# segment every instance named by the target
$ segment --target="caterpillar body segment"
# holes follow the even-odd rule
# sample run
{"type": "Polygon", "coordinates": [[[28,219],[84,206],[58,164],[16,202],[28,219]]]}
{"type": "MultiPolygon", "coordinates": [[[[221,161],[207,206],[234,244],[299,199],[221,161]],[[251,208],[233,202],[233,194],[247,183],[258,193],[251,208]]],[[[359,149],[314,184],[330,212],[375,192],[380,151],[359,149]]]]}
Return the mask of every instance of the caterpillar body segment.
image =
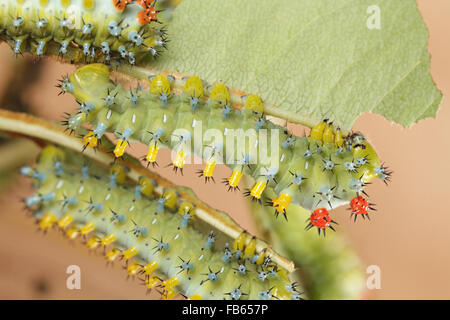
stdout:
{"type": "Polygon", "coordinates": [[[198,174],[207,181],[214,179],[214,169],[217,164],[226,163],[232,170],[231,175],[223,180],[230,190],[238,190],[242,175],[253,176],[254,185],[244,192],[255,201],[267,203],[274,207],[275,214],[285,214],[290,203],[298,204],[311,211],[320,208],[332,209],[347,204],[354,198],[364,192],[364,188],[371,179],[377,177],[385,181],[391,173],[382,166],[374,149],[360,133],[344,137],[341,132],[325,119],[312,129],[310,136],[298,137],[289,134],[285,128],[266,120],[261,111],[262,101],[255,95],[246,96],[243,108],[237,109],[231,106],[228,89],[222,84],[206,88],[198,77],[185,78],[185,86],[181,94],[171,88],[172,79],[160,74],[150,79],[149,91],[139,87],[134,91],[127,90],[110,81],[106,67],[93,64],[81,68],[65,80],[70,91],[81,105],[88,106],[87,111],[72,115],[67,121],[69,130],[76,130],[86,123],[92,124],[94,134],[99,138],[106,132],[113,132],[118,139],[119,157],[125,152],[124,142],[139,141],[149,146],[149,152],[145,157],[149,164],[155,165],[159,148],[168,147],[174,151],[172,166],[175,171],[182,171],[187,160],[192,155],[201,156],[205,162],[205,167],[198,174]],[[275,190],[275,197],[266,199],[267,190],[275,190]],[[114,104],[106,104],[108,95],[114,95],[114,104]],[[95,85],[89,85],[92,78],[96,78],[95,85]]]}
{"type": "MultiPolygon", "coordinates": [[[[268,298],[262,294],[272,289],[273,299],[290,299],[292,294],[288,289],[290,282],[285,271],[272,262],[264,251],[257,252],[255,239],[245,232],[235,240],[226,236],[216,229],[205,235],[202,231],[207,227],[195,218],[194,207],[190,202],[181,201],[175,190],[166,189],[161,196],[154,192],[158,185],[150,179],[142,177],[136,185],[122,178],[124,168],[117,164],[108,170],[91,163],[87,171],[82,156],[50,146],[43,149],[34,172],[40,172],[41,178],[31,176],[36,187],[36,195],[52,195],[34,202],[28,202],[28,207],[33,210],[40,229],[47,231],[51,229],[63,229],[69,239],[81,238],[90,250],[102,249],[108,262],[121,260],[125,263],[128,275],[142,278],[148,290],[153,289],[160,291],[164,299],[172,299],[179,293],[192,299],[257,299],[268,298]],[[227,294],[240,287],[247,295],[233,297],[227,294]],[[261,280],[256,276],[262,270],[268,273],[272,270],[272,276],[261,280]],[[237,271],[241,265],[245,265],[246,271],[237,271]],[[60,170],[56,174],[55,165],[58,161],[60,170]],[[67,202],[68,197],[77,200],[67,202]]],[[[24,174],[30,170],[21,170],[24,174]]]]}
{"type": "Polygon", "coordinates": [[[158,15],[160,6],[157,0],[146,6],[139,1],[113,0],[26,0],[20,1],[0,0],[0,9],[1,13],[0,24],[0,39],[8,42],[16,55],[28,51],[39,57],[45,55],[49,46],[54,46],[58,55],[70,57],[75,62],[101,62],[110,64],[114,61],[119,63],[123,61],[132,65],[147,57],[156,57],[162,49],[166,48],[166,36],[158,15]]]}

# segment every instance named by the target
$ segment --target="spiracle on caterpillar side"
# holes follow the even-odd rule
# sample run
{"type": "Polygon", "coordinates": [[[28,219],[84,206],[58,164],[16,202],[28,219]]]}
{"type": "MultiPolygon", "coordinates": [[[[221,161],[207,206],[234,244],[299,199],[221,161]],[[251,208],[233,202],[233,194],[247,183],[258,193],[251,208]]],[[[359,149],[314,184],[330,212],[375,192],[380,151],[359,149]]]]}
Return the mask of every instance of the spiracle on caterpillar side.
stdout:
{"type": "Polygon", "coordinates": [[[162,50],[167,48],[167,38],[165,24],[160,19],[167,20],[159,14],[163,11],[160,1],[127,1],[123,7],[117,4],[117,0],[98,1],[92,0],[58,0],[44,1],[34,0],[14,1],[0,0],[0,10],[3,16],[0,20],[0,40],[8,42],[16,56],[25,52],[30,52],[38,58],[43,57],[49,53],[74,62],[100,62],[108,64],[118,65],[123,62],[132,65],[149,58],[156,58],[162,50]]]}
{"type": "Polygon", "coordinates": [[[147,164],[155,166],[158,150],[166,145],[174,151],[172,166],[176,172],[183,169],[188,155],[195,154],[203,158],[206,163],[204,169],[197,173],[207,181],[213,181],[213,172],[216,165],[225,162],[232,170],[232,174],[224,180],[229,190],[236,190],[243,175],[253,176],[254,184],[245,193],[253,199],[262,203],[268,190],[274,190],[276,194],[265,202],[274,207],[276,215],[283,214],[287,219],[286,212],[291,202],[313,211],[320,208],[330,210],[349,202],[364,192],[364,187],[376,176],[385,182],[391,173],[383,168],[374,149],[360,133],[345,135],[327,119],[313,126],[309,136],[295,137],[284,128],[264,119],[261,99],[253,94],[245,95],[243,108],[237,109],[231,104],[229,90],[222,84],[207,86],[197,77],[179,79],[160,74],[151,78],[148,91],[139,87],[139,97],[133,103],[127,96],[126,90],[110,81],[108,68],[100,65],[90,65],[81,68],[65,80],[67,91],[83,104],[91,106],[83,108],[90,111],[76,113],[67,121],[67,129],[76,131],[84,123],[92,124],[91,132],[85,138],[100,138],[107,132],[120,132],[114,153],[119,157],[125,153],[129,140],[136,140],[148,145],[147,164]],[[249,142],[245,144],[242,152],[227,144],[229,136],[235,138],[241,133],[245,138],[244,129],[255,133],[249,135],[249,142]],[[209,140],[196,143],[199,139],[195,131],[201,127],[218,131],[219,135],[210,134],[209,140]],[[115,94],[115,105],[105,105],[105,92],[115,94]],[[183,92],[174,91],[171,83],[184,81],[183,92]],[[267,131],[273,135],[265,141],[257,137],[267,131]],[[258,157],[262,150],[267,151],[266,164],[258,157]],[[208,145],[209,155],[204,152],[203,145],[208,145]],[[224,155],[225,161],[221,160],[217,155],[224,155]],[[193,142],[193,150],[187,142],[193,142]],[[174,134],[175,130],[185,132],[174,134]]]}

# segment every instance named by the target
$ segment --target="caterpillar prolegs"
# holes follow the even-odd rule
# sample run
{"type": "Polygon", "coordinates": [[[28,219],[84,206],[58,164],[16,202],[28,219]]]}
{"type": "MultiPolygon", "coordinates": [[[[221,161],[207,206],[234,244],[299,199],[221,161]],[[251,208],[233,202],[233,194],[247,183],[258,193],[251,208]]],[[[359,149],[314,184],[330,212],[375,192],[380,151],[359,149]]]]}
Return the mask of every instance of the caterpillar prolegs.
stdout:
{"type": "Polygon", "coordinates": [[[125,168],[117,162],[108,170],[93,163],[87,165],[83,156],[48,145],[40,154],[36,168],[23,167],[21,173],[34,179],[37,191],[24,200],[26,206],[33,209],[41,230],[59,229],[70,239],[81,238],[90,250],[103,250],[107,261],[125,260],[128,275],[140,277],[148,289],[155,289],[161,292],[163,299],[173,299],[178,292],[190,299],[300,299],[300,294],[283,269],[271,261],[264,251],[256,252],[256,239],[243,232],[235,241],[215,231],[206,232],[195,216],[194,205],[179,198],[175,189],[165,189],[160,196],[155,191],[157,187],[156,182],[146,177],[141,177],[136,185],[126,179],[125,168]]]}
{"type": "MultiPolygon", "coordinates": [[[[98,63],[81,68],[61,82],[62,91],[72,93],[79,103],[79,112],[69,116],[64,123],[68,130],[77,130],[85,123],[92,124],[92,130],[83,137],[86,147],[95,147],[106,132],[114,133],[118,139],[114,152],[116,157],[122,157],[130,142],[139,141],[149,146],[149,153],[144,157],[148,164],[156,165],[158,149],[167,145],[175,154],[172,165],[175,171],[182,170],[189,154],[194,154],[203,158],[206,163],[205,168],[198,175],[212,181],[215,164],[225,162],[233,171],[225,181],[229,189],[239,189],[239,182],[243,174],[252,176],[255,182],[246,194],[261,203],[267,190],[273,190],[277,196],[269,198],[268,204],[274,207],[276,214],[285,214],[290,202],[298,204],[311,211],[323,209],[317,219],[327,219],[327,210],[343,205],[364,194],[364,188],[375,176],[384,181],[388,180],[390,172],[380,162],[374,149],[360,133],[343,136],[341,131],[326,120],[320,123],[311,130],[310,136],[300,137],[293,136],[284,128],[266,120],[260,98],[254,94],[244,97],[244,105],[239,109],[230,105],[229,90],[222,84],[206,87],[198,77],[175,80],[184,82],[184,89],[177,93],[172,87],[173,77],[160,74],[151,78],[148,91],[140,87],[127,91],[120,85],[110,81],[108,68],[98,63]],[[199,127],[206,133],[199,135],[199,127]]],[[[356,215],[364,212],[364,202],[352,203],[356,215]]]]}
{"type": "Polygon", "coordinates": [[[54,46],[58,55],[63,56],[68,56],[75,62],[100,62],[109,64],[113,62],[119,63],[123,61],[133,64],[147,57],[156,57],[162,49],[166,47],[166,36],[158,15],[160,11],[158,2],[145,0],[0,0],[0,39],[7,41],[16,55],[28,51],[39,57],[45,55],[49,46],[54,46]]]}

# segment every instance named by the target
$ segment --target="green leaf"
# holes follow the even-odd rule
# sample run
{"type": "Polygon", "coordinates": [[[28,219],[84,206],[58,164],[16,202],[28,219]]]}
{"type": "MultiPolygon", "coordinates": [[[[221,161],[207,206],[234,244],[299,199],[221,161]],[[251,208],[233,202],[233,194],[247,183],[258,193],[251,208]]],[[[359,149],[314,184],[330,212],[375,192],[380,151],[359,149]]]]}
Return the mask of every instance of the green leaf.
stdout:
{"type": "Polygon", "coordinates": [[[293,122],[311,125],[325,118],[329,118],[346,130],[351,129],[354,120],[363,112],[375,112],[407,127],[421,119],[434,116],[442,99],[429,73],[430,57],[427,50],[428,34],[414,0],[277,0],[186,0],[176,9],[168,31],[170,41],[168,50],[156,64],[156,68],[179,72],[183,74],[198,75],[208,82],[221,81],[232,88],[260,95],[264,101],[266,112],[293,122]],[[374,19],[376,13],[367,9],[374,4],[380,9],[380,29],[371,29],[366,25],[374,19]]]}

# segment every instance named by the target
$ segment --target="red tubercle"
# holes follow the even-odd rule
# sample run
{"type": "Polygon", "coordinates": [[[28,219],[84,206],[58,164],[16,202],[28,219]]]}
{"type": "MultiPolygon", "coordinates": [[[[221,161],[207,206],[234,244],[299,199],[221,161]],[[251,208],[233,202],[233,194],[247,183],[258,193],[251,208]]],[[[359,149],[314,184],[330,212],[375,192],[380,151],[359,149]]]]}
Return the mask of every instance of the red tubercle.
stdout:
{"type": "Polygon", "coordinates": [[[357,196],[351,200],[350,205],[353,214],[367,214],[369,210],[369,203],[361,196],[357,196]]]}
{"type": "Polygon", "coordinates": [[[314,210],[311,214],[308,225],[306,226],[306,230],[308,230],[312,228],[313,227],[317,227],[319,235],[320,235],[322,230],[325,237],[325,232],[327,228],[331,228],[334,232],[335,230],[331,224],[332,223],[336,224],[336,222],[332,220],[330,216],[329,215],[329,211],[325,208],[319,208],[315,210],[314,210]]]}
{"type": "Polygon", "coordinates": [[[373,208],[374,204],[369,203],[363,196],[359,195],[352,199],[350,202],[351,217],[355,216],[354,217],[354,222],[360,214],[363,218],[367,218],[366,217],[370,220],[370,218],[368,214],[370,209],[371,210],[375,210],[377,209],[373,208]]]}
{"type": "Polygon", "coordinates": [[[314,211],[311,215],[310,220],[310,222],[312,225],[321,229],[325,229],[330,226],[331,220],[328,210],[324,208],[320,208],[315,210],[314,211]]]}

